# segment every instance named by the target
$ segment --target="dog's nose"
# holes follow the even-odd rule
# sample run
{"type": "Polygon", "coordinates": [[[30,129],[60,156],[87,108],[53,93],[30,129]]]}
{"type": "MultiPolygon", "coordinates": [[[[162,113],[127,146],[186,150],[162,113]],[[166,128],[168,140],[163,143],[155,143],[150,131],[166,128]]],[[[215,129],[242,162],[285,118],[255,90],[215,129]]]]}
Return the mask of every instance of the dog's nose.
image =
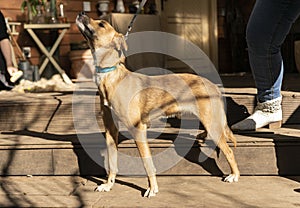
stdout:
{"type": "Polygon", "coordinates": [[[79,16],[83,16],[87,14],[83,11],[79,13],[79,16]]]}

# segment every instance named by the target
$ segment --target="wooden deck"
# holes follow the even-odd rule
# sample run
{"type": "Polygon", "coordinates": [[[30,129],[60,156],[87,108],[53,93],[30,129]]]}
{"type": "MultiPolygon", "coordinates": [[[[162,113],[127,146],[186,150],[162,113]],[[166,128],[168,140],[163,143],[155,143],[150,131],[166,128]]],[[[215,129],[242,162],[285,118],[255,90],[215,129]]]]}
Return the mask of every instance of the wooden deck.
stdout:
{"type": "MultiPolygon", "coordinates": [[[[74,92],[29,93],[23,94],[8,92],[0,92],[0,175],[105,175],[105,170],[94,162],[86,149],[99,153],[98,159],[104,163],[105,156],[99,154],[105,150],[105,143],[102,135],[103,129],[99,105],[99,97],[95,85],[90,82],[77,83],[83,88],[74,92]],[[88,140],[87,148],[83,143],[88,140]]],[[[285,79],[284,87],[290,91],[283,91],[283,101],[284,123],[283,128],[273,131],[262,129],[256,132],[247,132],[235,134],[238,142],[237,146],[234,150],[242,175],[300,175],[300,87],[297,83],[300,79],[298,75],[285,79]]],[[[169,148],[183,158],[169,169],[158,169],[159,174],[166,175],[221,175],[229,173],[229,166],[221,153],[218,159],[216,152],[204,162],[199,163],[200,148],[208,148],[206,144],[194,139],[198,132],[194,129],[184,128],[178,135],[180,121],[175,119],[160,119],[153,122],[148,134],[153,155],[157,155],[169,148]],[[188,150],[186,144],[190,145],[188,150]]],[[[240,76],[227,75],[222,77],[225,86],[228,121],[231,124],[251,113],[254,107],[255,99],[255,90],[250,75],[240,76]]],[[[120,138],[120,152],[132,156],[138,156],[134,143],[129,137],[126,129],[122,128],[122,134],[120,138]]],[[[166,158],[165,163],[171,162],[173,158],[166,158]]],[[[127,163],[124,170],[121,166],[121,172],[126,172],[127,163]]],[[[124,164],[124,160],[119,163],[124,164]]]]}

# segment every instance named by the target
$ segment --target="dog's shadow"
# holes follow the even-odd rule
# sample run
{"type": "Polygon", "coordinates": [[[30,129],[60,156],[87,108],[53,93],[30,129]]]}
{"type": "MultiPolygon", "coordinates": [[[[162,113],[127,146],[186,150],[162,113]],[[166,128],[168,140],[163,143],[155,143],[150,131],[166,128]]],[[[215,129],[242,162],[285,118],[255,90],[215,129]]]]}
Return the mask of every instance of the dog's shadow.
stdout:
{"type": "MultiPolygon", "coordinates": [[[[167,140],[171,141],[178,156],[180,156],[183,160],[187,160],[187,161],[198,165],[202,167],[207,173],[199,172],[193,172],[193,170],[180,170],[180,172],[187,173],[183,175],[192,174],[192,175],[211,174],[209,175],[224,177],[224,173],[219,167],[214,157],[210,157],[213,155],[207,155],[201,152],[201,144],[204,144],[206,136],[205,132],[197,135],[197,136],[186,133],[179,133],[173,132],[175,133],[162,133],[155,139],[162,140],[167,140]],[[201,157],[205,156],[205,160],[201,161],[201,157]],[[189,172],[192,171],[193,173],[189,172]]],[[[212,148],[215,152],[214,156],[215,155],[219,156],[220,150],[215,144],[209,143],[205,143],[210,145],[208,148],[212,148]]],[[[148,135],[154,135],[158,133],[154,131],[148,131],[148,135]]],[[[183,161],[178,161],[180,167],[185,164],[181,162],[183,161]]]]}
{"type": "MultiPolygon", "coordinates": [[[[127,182],[123,180],[117,178],[116,180],[115,178],[115,183],[125,186],[129,187],[138,191],[140,191],[141,195],[141,196],[145,196],[144,195],[146,191],[146,189],[139,186],[133,183],[127,182]]],[[[88,180],[93,182],[97,184],[97,186],[98,186],[105,183],[106,181],[106,179],[101,177],[101,179],[90,176],[82,176],[88,180]]],[[[96,187],[94,191],[96,191],[97,187],[96,187]]]]}

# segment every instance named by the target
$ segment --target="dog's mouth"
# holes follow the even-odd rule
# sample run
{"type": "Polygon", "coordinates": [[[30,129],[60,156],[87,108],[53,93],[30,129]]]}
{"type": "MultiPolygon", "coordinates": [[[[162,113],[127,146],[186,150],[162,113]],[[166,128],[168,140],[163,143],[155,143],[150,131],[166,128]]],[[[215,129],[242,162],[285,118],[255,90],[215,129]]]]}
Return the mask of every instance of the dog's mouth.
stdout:
{"type": "Polygon", "coordinates": [[[88,42],[92,41],[95,33],[95,30],[91,27],[90,22],[90,18],[83,12],[82,12],[77,16],[76,21],[77,27],[78,27],[80,31],[83,35],[88,41],[88,42]]]}

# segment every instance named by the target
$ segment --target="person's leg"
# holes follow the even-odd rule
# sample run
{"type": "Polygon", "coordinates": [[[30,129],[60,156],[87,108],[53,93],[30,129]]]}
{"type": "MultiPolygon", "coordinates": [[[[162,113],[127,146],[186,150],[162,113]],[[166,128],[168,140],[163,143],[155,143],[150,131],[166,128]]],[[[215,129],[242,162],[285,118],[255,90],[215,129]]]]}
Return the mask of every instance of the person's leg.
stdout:
{"type": "Polygon", "coordinates": [[[247,27],[246,36],[249,53],[249,59],[254,78],[257,86],[258,94],[257,94],[259,103],[275,99],[281,96],[280,93],[283,74],[283,68],[281,52],[281,46],[293,23],[299,15],[300,11],[300,0],[257,0],[249,20],[247,27]]]}
{"type": "Polygon", "coordinates": [[[258,105],[253,115],[242,121],[232,126],[232,129],[237,130],[250,130],[262,127],[275,122],[281,122],[282,118],[281,101],[281,89],[283,74],[283,63],[281,53],[281,46],[293,23],[299,15],[300,11],[300,0],[257,0],[249,20],[247,27],[246,36],[248,47],[250,64],[257,88],[257,95],[258,105]]]}

